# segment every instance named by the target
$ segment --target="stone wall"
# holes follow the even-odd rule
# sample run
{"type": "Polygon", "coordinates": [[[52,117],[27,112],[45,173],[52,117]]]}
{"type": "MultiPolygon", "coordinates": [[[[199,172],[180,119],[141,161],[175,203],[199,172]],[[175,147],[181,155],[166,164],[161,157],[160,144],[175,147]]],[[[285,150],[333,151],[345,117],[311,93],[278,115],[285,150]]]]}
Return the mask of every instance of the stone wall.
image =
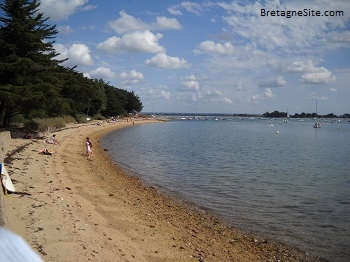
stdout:
{"type": "MultiPolygon", "coordinates": [[[[3,163],[5,156],[6,156],[8,143],[9,142],[11,138],[9,130],[5,132],[0,132],[0,162],[3,163]]],[[[7,223],[6,215],[5,210],[5,205],[4,194],[1,185],[0,200],[0,226],[5,226],[7,223]]]]}

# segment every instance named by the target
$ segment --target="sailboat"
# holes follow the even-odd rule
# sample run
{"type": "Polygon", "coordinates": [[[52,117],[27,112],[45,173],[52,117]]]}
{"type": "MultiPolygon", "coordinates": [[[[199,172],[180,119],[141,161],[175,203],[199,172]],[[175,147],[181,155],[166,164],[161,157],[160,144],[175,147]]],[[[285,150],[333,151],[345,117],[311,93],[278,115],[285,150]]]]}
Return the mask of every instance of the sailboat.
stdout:
{"type": "Polygon", "coordinates": [[[321,126],[321,125],[317,120],[317,97],[316,100],[316,118],[315,116],[316,121],[313,125],[314,128],[320,128],[321,126]]]}
{"type": "Polygon", "coordinates": [[[283,121],[284,123],[288,123],[289,121],[289,117],[288,110],[287,108],[286,117],[283,121]]]}

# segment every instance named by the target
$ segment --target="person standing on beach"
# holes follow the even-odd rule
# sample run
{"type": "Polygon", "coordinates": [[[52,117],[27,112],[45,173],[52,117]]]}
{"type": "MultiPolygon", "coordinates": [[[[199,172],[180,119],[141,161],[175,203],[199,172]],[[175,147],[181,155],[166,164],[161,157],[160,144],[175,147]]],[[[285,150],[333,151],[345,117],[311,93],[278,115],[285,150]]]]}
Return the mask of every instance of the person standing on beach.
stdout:
{"type": "Polygon", "coordinates": [[[86,154],[87,158],[91,158],[89,157],[93,156],[92,146],[92,142],[90,141],[89,137],[86,137],[86,154]]]}

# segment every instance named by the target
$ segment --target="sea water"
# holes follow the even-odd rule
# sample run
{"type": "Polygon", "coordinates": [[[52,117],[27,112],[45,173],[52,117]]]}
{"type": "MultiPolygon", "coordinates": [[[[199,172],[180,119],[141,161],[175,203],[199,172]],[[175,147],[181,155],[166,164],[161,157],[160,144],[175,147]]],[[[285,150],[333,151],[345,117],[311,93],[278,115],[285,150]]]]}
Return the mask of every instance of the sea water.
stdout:
{"type": "Polygon", "coordinates": [[[157,186],[167,193],[172,194],[220,216],[237,228],[274,240],[295,246],[311,254],[323,257],[333,261],[350,261],[350,123],[344,120],[340,123],[323,123],[322,128],[313,128],[311,120],[300,121],[291,119],[288,124],[279,119],[271,121],[273,126],[266,124],[271,120],[250,119],[210,120],[173,121],[165,123],[138,125],[113,132],[104,137],[101,142],[117,164],[150,185],[157,186]]]}

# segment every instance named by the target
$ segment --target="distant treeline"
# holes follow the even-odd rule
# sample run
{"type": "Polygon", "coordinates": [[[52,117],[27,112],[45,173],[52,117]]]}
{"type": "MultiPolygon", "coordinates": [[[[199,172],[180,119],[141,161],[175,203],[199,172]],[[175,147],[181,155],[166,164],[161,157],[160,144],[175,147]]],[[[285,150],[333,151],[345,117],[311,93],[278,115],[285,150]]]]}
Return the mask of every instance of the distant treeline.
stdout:
{"type": "MultiPolygon", "coordinates": [[[[199,116],[207,116],[212,117],[216,116],[227,117],[256,117],[277,118],[286,118],[287,116],[287,112],[283,112],[275,111],[271,113],[267,112],[263,114],[256,114],[238,113],[234,114],[230,113],[189,113],[167,112],[156,112],[158,113],[145,112],[145,114],[153,114],[157,116],[194,116],[192,117],[199,116]]],[[[293,115],[289,115],[288,117],[293,118],[312,118],[316,117],[316,113],[305,113],[297,114],[297,113],[293,115]]],[[[336,115],[332,113],[325,115],[317,115],[317,117],[324,118],[350,118],[350,114],[346,114],[339,116],[336,115]]]]}
{"type": "MultiPolygon", "coordinates": [[[[350,118],[350,114],[344,114],[339,116],[332,113],[330,113],[326,115],[322,115],[314,113],[304,113],[304,112],[300,114],[296,113],[293,115],[289,115],[290,118],[316,118],[314,117],[323,118],[350,118]]],[[[287,117],[287,112],[283,112],[275,111],[270,113],[268,112],[264,113],[263,116],[269,118],[278,118],[287,117]]]]}
{"type": "Polygon", "coordinates": [[[139,97],[132,91],[128,91],[114,87],[102,79],[90,79],[75,70],[76,67],[69,68],[61,65],[65,60],[54,59],[59,55],[53,47],[55,37],[58,32],[55,25],[46,24],[48,18],[44,18],[42,13],[38,12],[40,4],[38,1],[18,0],[5,0],[0,5],[2,10],[0,20],[0,127],[9,127],[10,123],[19,119],[30,120],[36,118],[48,118],[66,115],[73,116],[76,120],[78,115],[99,116],[110,116],[125,115],[134,111],[141,111],[143,107],[139,97]]]}

